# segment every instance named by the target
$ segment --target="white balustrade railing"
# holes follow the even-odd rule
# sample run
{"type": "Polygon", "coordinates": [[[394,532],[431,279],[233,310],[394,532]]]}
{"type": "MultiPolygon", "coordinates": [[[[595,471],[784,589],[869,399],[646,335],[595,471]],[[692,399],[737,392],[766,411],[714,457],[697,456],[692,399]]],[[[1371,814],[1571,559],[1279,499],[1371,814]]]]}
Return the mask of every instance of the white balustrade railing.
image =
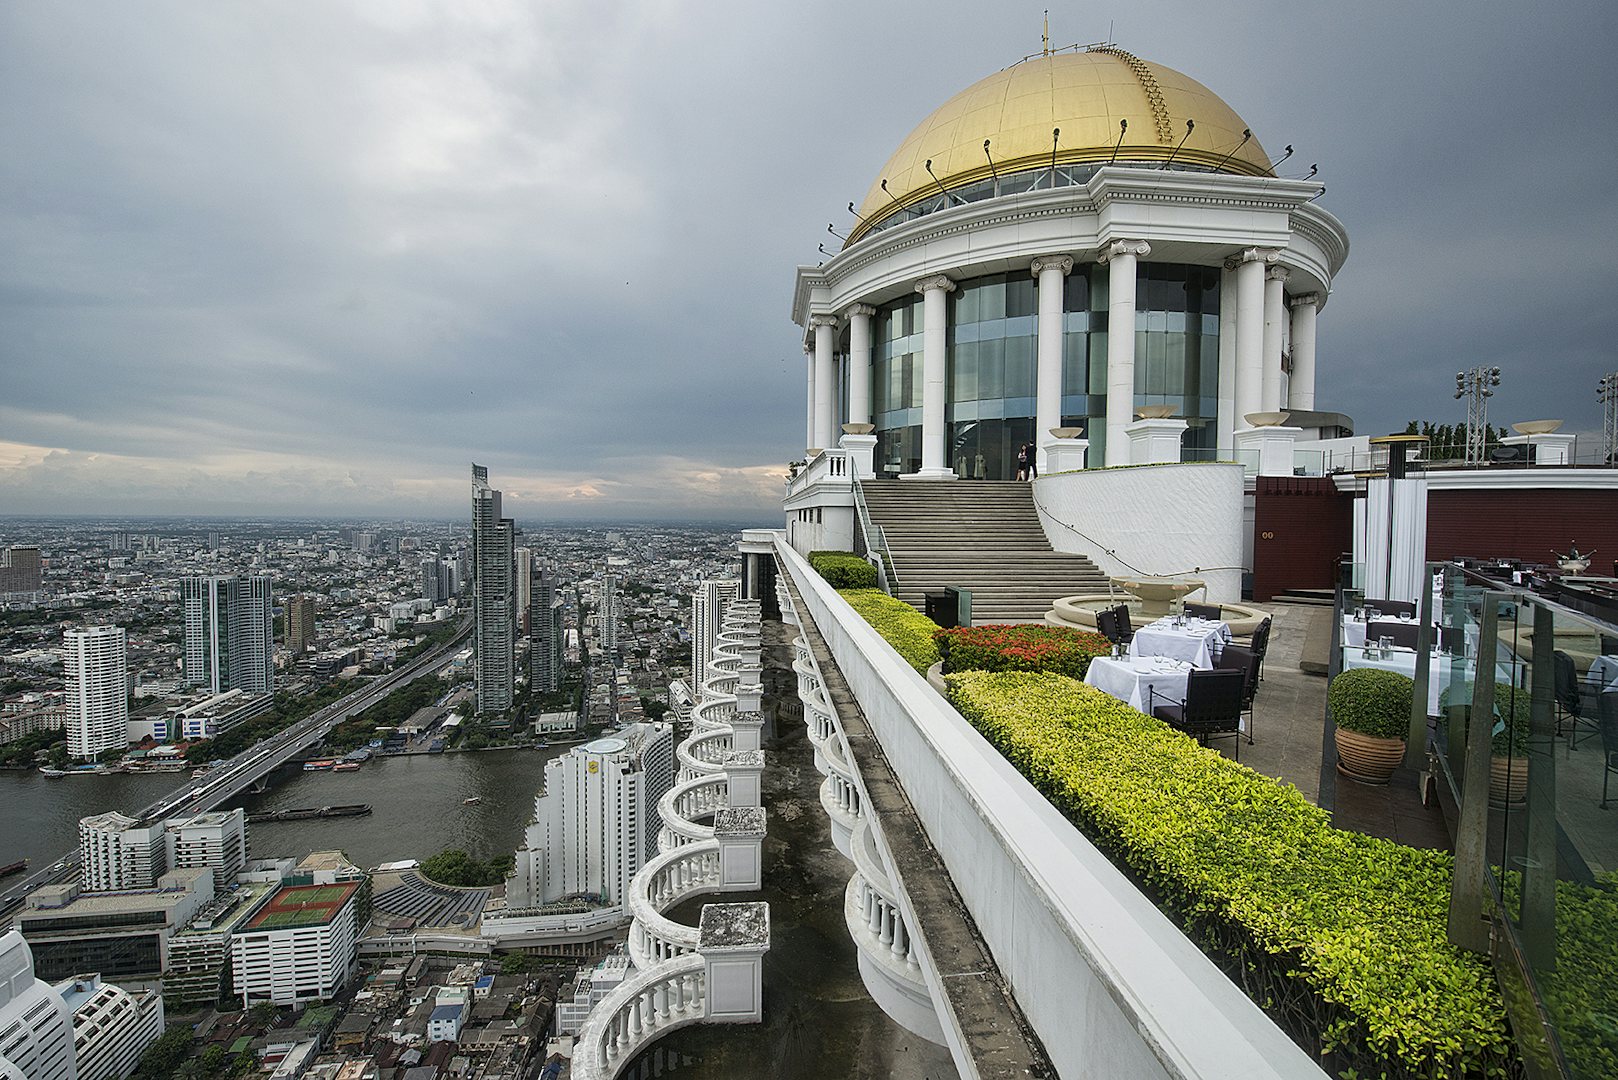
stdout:
{"type": "Polygon", "coordinates": [[[845,827],[852,829],[861,815],[861,797],[858,789],[849,777],[839,774],[835,767],[827,775],[821,786],[821,801],[828,814],[845,827]]]}
{"type": "Polygon", "coordinates": [[[719,760],[711,760],[701,754],[713,754],[715,758],[722,756],[714,749],[714,744],[723,743],[723,749],[728,750],[734,734],[725,728],[703,732],[684,741],[676,747],[676,756],[680,766],[678,778],[682,782],[704,776],[720,774],[724,771],[719,760]]]}
{"type": "Polygon", "coordinates": [[[704,776],[678,783],[659,800],[658,809],[664,825],[659,835],[660,850],[667,851],[694,842],[713,839],[712,825],[698,824],[694,819],[712,814],[729,805],[729,778],[722,772],[715,775],[704,776]]]}
{"type": "Polygon", "coordinates": [[[706,1017],[707,991],[705,961],[700,954],[692,953],[661,963],[646,971],[634,973],[592,1010],[580,1034],[570,1069],[575,1080],[611,1080],[646,1046],[668,1032],[702,1021],[706,1017]]]}
{"type": "Polygon", "coordinates": [[[728,699],[715,699],[705,700],[692,708],[693,726],[698,729],[710,729],[728,727],[728,721],[735,716],[737,709],[736,701],[733,697],[728,699]]]}
{"type": "Polygon", "coordinates": [[[704,841],[682,846],[656,856],[632,879],[629,896],[629,907],[633,919],[627,942],[631,961],[638,970],[644,970],[664,961],[695,951],[698,940],[698,929],[672,920],[662,913],[691,896],[716,890],[720,882],[720,851],[717,841],[704,841]]]}

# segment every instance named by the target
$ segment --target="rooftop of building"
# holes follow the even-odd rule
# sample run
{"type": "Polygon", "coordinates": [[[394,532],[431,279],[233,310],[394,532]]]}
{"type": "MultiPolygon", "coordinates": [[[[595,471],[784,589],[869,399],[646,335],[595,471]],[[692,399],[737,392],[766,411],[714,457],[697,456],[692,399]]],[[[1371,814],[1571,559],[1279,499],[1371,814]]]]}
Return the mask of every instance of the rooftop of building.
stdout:
{"type": "MultiPolygon", "coordinates": [[[[17,914],[18,924],[62,917],[103,916],[172,909],[187,902],[194,893],[197,882],[204,878],[212,879],[212,870],[204,868],[172,870],[159,879],[159,888],[113,892],[82,893],[60,906],[30,908],[17,914]]],[[[42,894],[51,890],[38,890],[42,894]]]]}
{"type": "Polygon", "coordinates": [[[241,885],[206,905],[186,926],[175,935],[176,940],[198,936],[228,934],[256,910],[258,903],[279,886],[278,882],[249,882],[241,885]]]}
{"type": "Polygon", "coordinates": [[[243,929],[247,931],[270,930],[283,930],[330,924],[358,890],[357,882],[330,885],[306,885],[284,886],[266,903],[259,908],[243,929]]]}

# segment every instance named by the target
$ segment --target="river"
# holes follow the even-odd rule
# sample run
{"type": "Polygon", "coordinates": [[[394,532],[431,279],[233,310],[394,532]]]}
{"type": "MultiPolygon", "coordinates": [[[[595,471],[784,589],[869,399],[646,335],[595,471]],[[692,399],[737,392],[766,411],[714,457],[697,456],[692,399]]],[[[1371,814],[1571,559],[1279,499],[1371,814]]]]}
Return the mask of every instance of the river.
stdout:
{"type": "MultiPolygon", "coordinates": [[[[359,866],[368,867],[387,861],[424,857],[453,846],[485,858],[514,851],[533,812],[533,800],[543,785],[544,762],[570,748],[555,745],[544,751],[514,750],[380,757],[354,772],[306,772],[293,768],[279,769],[265,793],[241,796],[228,805],[245,807],[249,814],[272,809],[367,803],[374,807],[371,815],[249,825],[252,857],[300,857],[312,850],[342,849],[359,866]]],[[[0,771],[0,865],[26,856],[35,871],[59,858],[77,845],[77,823],[81,817],[110,810],[133,812],[189,781],[187,774],[118,774],[46,778],[37,772],[0,771]]]]}

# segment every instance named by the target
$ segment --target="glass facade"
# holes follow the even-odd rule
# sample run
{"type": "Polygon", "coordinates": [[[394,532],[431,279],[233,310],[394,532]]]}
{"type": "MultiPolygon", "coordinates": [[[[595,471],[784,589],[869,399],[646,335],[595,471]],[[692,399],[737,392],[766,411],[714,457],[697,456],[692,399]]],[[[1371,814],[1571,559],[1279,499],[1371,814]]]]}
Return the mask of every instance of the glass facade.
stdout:
{"type": "MultiPolygon", "coordinates": [[[[1038,289],[1034,277],[1026,271],[965,279],[949,297],[946,405],[946,463],[965,479],[1014,479],[1017,448],[1035,440],[1038,289]]],[[[1191,425],[1184,438],[1187,460],[1211,456],[1216,445],[1220,268],[1142,262],[1137,279],[1135,405],[1168,404],[1191,425]]],[[[922,297],[912,295],[880,308],[874,321],[871,402],[878,440],[876,464],[880,475],[916,472],[921,460],[922,351],[922,297]]],[[[1064,280],[1062,424],[1086,428],[1092,463],[1105,460],[1106,371],[1109,268],[1098,264],[1081,264],[1064,280]]]]}

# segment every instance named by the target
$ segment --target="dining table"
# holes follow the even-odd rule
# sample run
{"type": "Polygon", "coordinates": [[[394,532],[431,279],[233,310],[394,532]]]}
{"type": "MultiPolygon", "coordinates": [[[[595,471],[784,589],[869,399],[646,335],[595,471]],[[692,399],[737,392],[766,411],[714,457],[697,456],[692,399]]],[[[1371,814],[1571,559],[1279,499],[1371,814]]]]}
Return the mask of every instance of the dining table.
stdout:
{"type": "Polygon", "coordinates": [[[1125,656],[1120,658],[1100,657],[1092,658],[1084,680],[1087,684],[1100,690],[1142,712],[1150,713],[1150,703],[1154,695],[1159,703],[1182,702],[1186,696],[1188,674],[1195,669],[1188,662],[1160,656],[1144,657],[1125,656]]]}
{"type": "Polygon", "coordinates": [[[1131,657],[1164,657],[1188,662],[1197,669],[1210,670],[1221,654],[1225,643],[1231,640],[1232,635],[1227,622],[1193,617],[1165,617],[1135,630],[1129,648],[1131,657]]]}

